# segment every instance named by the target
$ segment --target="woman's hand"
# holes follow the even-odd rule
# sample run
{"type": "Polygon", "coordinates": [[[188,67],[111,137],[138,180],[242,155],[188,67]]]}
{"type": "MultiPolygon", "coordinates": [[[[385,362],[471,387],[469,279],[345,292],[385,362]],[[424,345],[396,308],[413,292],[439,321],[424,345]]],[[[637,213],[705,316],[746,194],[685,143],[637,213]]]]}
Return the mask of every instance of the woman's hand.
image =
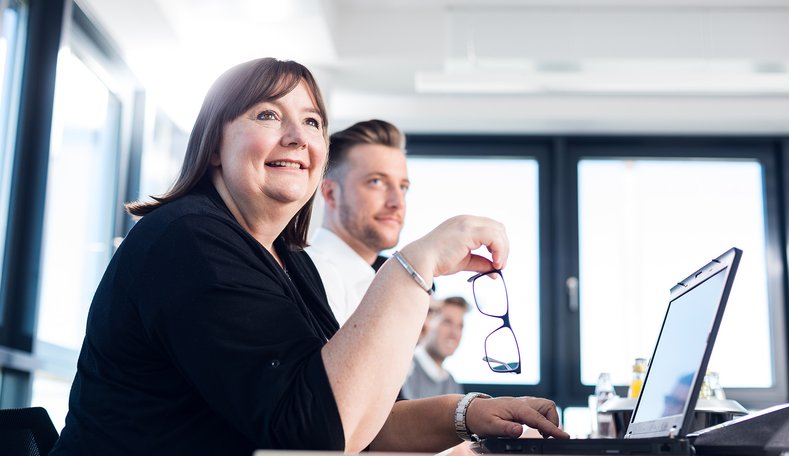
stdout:
{"type": "Polygon", "coordinates": [[[469,431],[482,437],[502,437],[519,438],[523,432],[523,424],[538,430],[543,437],[567,438],[571,437],[558,427],[559,421],[558,414],[554,402],[546,399],[531,397],[504,397],[484,399],[478,397],[472,401],[467,410],[466,423],[469,431]]]}
{"type": "Polygon", "coordinates": [[[423,237],[404,247],[402,252],[422,274],[428,273],[434,277],[452,274],[459,271],[485,272],[494,269],[501,269],[505,266],[509,251],[509,244],[504,227],[501,223],[488,218],[464,215],[448,219],[423,237]],[[491,253],[491,260],[471,252],[483,246],[491,253]]]}

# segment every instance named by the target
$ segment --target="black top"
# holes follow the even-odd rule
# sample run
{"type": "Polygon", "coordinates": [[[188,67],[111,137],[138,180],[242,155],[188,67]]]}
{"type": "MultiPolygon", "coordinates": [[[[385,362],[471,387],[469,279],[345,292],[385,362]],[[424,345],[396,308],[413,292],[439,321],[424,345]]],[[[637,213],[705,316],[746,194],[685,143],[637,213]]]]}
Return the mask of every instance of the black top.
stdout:
{"type": "Polygon", "coordinates": [[[290,251],[281,239],[274,246],[287,269],[287,275],[268,252],[237,223],[210,182],[204,182],[185,197],[156,209],[136,224],[113,257],[93,298],[65,425],[53,454],[127,454],[250,455],[255,448],[344,450],[344,432],[319,350],[338,329],[315,266],[303,251],[290,251]]]}

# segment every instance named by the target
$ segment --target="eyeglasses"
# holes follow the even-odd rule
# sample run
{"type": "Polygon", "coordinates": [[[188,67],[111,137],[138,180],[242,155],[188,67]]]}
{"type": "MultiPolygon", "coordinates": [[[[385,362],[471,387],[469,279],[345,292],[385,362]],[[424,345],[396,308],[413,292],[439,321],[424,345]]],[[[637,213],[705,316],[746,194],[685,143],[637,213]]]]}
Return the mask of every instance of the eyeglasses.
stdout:
{"type": "Polygon", "coordinates": [[[519,374],[521,370],[521,359],[518,343],[509,321],[509,309],[507,289],[501,270],[492,270],[484,273],[476,274],[467,280],[472,284],[473,294],[477,308],[483,314],[490,317],[502,319],[502,325],[490,333],[485,340],[485,356],[483,360],[487,362],[491,370],[498,373],[514,373],[519,374]]]}

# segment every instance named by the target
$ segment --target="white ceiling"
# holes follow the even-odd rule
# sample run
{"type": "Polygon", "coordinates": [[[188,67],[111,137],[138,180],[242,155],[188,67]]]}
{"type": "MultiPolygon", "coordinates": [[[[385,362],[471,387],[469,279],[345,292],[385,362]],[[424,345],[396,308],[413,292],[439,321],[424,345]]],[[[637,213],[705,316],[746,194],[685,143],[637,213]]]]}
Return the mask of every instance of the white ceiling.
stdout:
{"type": "Polygon", "coordinates": [[[296,60],[314,70],[329,105],[332,130],[372,116],[391,120],[410,132],[590,133],[789,133],[789,0],[188,0],[77,0],[110,36],[143,84],[178,122],[188,129],[209,85],[221,72],[236,63],[265,55],[296,60]]]}

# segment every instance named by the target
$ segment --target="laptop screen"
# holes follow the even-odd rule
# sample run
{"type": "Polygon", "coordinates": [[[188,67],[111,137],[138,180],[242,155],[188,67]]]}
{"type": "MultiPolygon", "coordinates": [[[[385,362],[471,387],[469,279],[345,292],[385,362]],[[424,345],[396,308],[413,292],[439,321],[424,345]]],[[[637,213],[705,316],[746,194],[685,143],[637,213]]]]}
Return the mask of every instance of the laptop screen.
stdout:
{"type": "Polygon", "coordinates": [[[671,288],[669,303],[640,395],[624,439],[516,439],[488,438],[471,448],[477,452],[489,453],[596,454],[693,454],[686,436],[691,425],[700,386],[715,341],[742,252],[736,248],[732,248],[694,272],[671,288]]]}
{"type": "Polygon", "coordinates": [[[704,357],[708,338],[714,322],[724,289],[726,272],[724,268],[669,303],[669,306],[637,408],[631,422],[638,423],[683,414],[689,404],[694,383],[694,377],[698,371],[704,357]]]}

